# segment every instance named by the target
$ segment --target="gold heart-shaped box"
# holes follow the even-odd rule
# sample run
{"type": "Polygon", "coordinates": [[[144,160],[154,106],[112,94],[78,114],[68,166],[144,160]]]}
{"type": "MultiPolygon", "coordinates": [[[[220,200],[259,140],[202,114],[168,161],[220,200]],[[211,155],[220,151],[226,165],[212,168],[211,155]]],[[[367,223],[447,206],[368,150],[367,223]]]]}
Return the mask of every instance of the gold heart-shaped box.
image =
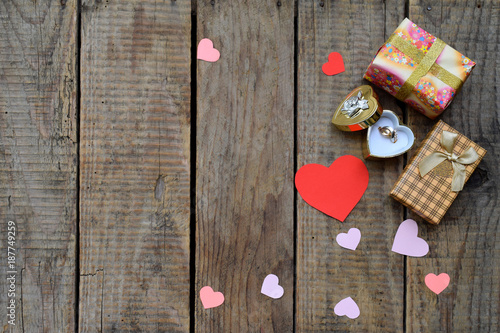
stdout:
{"type": "Polygon", "coordinates": [[[350,92],[337,108],[332,119],[332,123],[338,128],[343,131],[357,131],[365,129],[373,125],[380,117],[382,113],[382,108],[378,101],[378,97],[371,87],[368,85],[363,85],[350,92]]]}
{"type": "Polygon", "coordinates": [[[414,145],[414,135],[410,128],[400,124],[399,119],[394,112],[387,110],[383,110],[378,101],[378,97],[371,87],[367,85],[363,85],[350,92],[335,111],[332,122],[336,127],[343,131],[358,131],[368,128],[367,138],[363,143],[363,154],[365,159],[382,159],[394,157],[405,153],[414,145]]]}
{"type": "Polygon", "coordinates": [[[393,112],[389,110],[384,110],[382,115],[374,125],[368,128],[367,137],[363,144],[363,155],[365,159],[381,159],[394,157],[403,154],[413,147],[415,137],[412,131],[409,127],[400,124],[398,116],[393,112]],[[381,134],[379,128],[390,128],[397,132],[397,140],[395,141],[381,134]]]}

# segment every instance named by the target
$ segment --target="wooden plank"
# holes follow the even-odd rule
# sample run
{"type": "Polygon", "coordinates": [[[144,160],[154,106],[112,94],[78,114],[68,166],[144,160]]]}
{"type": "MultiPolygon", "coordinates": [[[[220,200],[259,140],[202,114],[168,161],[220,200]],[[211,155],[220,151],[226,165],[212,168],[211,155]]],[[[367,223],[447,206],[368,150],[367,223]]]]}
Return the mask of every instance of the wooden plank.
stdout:
{"type": "Polygon", "coordinates": [[[1,327],[7,332],[69,332],[75,329],[75,242],[77,202],[77,148],[76,83],[78,79],[76,68],[76,35],[77,1],[33,2],[10,1],[0,3],[0,212],[2,263],[0,267],[2,304],[0,308],[1,327]],[[16,223],[15,243],[8,244],[7,232],[8,220],[16,223]],[[7,264],[7,254],[8,246],[15,248],[15,262],[11,268],[7,264]],[[15,300],[15,319],[7,317],[9,302],[15,300]],[[5,279],[12,274],[15,278],[15,292],[5,279]],[[12,319],[15,326],[7,322],[12,319]]]}
{"type": "Polygon", "coordinates": [[[279,7],[275,0],[263,1],[237,1],[199,2],[197,12],[198,40],[209,37],[222,54],[217,63],[198,61],[197,86],[197,150],[196,203],[197,226],[196,231],[196,292],[206,285],[225,294],[225,303],[216,309],[204,310],[200,300],[196,298],[195,327],[196,332],[291,332],[293,328],[293,174],[294,136],[293,85],[294,13],[293,2],[281,2],[279,7]],[[264,278],[272,273],[278,275],[285,295],[277,301],[259,293],[264,278]]]}
{"type": "MultiPolygon", "coordinates": [[[[500,16],[500,4],[495,0],[473,2],[464,0],[419,1],[411,0],[410,5],[410,20],[441,39],[465,55],[477,62],[477,66],[441,119],[489,151],[451,207],[439,226],[431,226],[410,212],[409,216],[419,221],[422,237],[429,242],[430,254],[423,258],[408,258],[407,332],[433,331],[438,332],[491,332],[498,331],[500,315],[500,247],[498,194],[500,185],[495,181],[500,175],[498,156],[497,152],[499,148],[498,109],[500,98],[497,87],[500,70],[499,58],[500,16]],[[424,277],[429,273],[438,274],[442,272],[448,273],[451,279],[450,286],[437,296],[425,287],[424,277]]],[[[418,138],[417,146],[435,123],[410,109],[408,116],[418,138]]]]}
{"type": "Polygon", "coordinates": [[[106,331],[164,331],[173,332],[189,330],[189,293],[190,287],[189,260],[190,178],[190,73],[191,5],[189,1],[169,1],[161,2],[143,0],[126,2],[82,1],[81,93],[81,242],[80,250],[81,268],[79,329],[83,332],[106,331]]]}
{"type": "MultiPolygon", "coordinates": [[[[297,332],[321,331],[336,332],[400,332],[403,327],[403,276],[404,270],[403,257],[391,252],[392,241],[396,230],[403,217],[403,209],[387,196],[402,169],[403,156],[385,161],[364,161],[370,173],[369,186],[361,200],[343,223],[325,215],[305,203],[299,195],[297,201],[297,311],[297,332]],[[350,251],[339,247],[335,240],[337,234],[348,231],[352,227],[358,227],[363,235],[356,251],[350,251]],[[337,317],[334,312],[335,304],[347,297],[352,297],[360,308],[360,316],[354,320],[345,317],[337,317]]],[[[328,166],[338,157],[349,154],[362,159],[362,141],[366,139],[366,131],[348,133],[339,131],[331,123],[333,112],[337,106],[350,91],[361,84],[367,84],[362,77],[375,53],[404,17],[404,4],[399,1],[368,1],[361,0],[347,2],[299,1],[298,16],[298,108],[297,123],[298,167],[312,163],[328,166]],[[320,69],[334,50],[343,55],[346,71],[335,76],[326,76],[320,69]]],[[[383,108],[392,110],[401,115],[401,111],[393,98],[378,90],[383,108]]]]}

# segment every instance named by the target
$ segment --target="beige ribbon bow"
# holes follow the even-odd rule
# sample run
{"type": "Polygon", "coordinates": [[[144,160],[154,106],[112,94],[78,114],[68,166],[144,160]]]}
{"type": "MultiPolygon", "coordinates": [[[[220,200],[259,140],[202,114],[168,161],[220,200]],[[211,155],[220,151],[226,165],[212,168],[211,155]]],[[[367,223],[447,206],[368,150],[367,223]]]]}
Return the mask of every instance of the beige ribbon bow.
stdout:
{"type": "Polygon", "coordinates": [[[445,160],[448,160],[452,162],[453,170],[453,175],[451,187],[451,191],[458,192],[462,190],[464,185],[466,176],[465,165],[474,163],[479,157],[474,148],[470,147],[459,156],[453,153],[453,150],[458,134],[446,131],[442,131],[441,144],[445,150],[444,152],[436,151],[423,159],[419,164],[419,169],[422,178],[425,175],[445,160]]]}

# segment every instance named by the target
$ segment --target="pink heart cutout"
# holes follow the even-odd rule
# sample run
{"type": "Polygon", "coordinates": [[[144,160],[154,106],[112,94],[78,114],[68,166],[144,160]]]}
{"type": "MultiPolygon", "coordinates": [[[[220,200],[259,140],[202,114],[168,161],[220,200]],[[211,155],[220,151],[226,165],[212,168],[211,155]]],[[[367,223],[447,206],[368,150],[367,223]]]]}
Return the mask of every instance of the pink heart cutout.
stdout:
{"type": "Polygon", "coordinates": [[[200,298],[204,308],[208,309],[220,306],[224,301],[224,295],[220,292],[214,292],[212,288],[209,286],[204,286],[200,291],[200,298]]]}
{"type": "Polygon", "coordinates": [[[411,219],[407,219],[401,223],[398,229],[393,242],[392,251],[401,254],[414,257],[422,257],[426,255],[429,251],[429,247],[426,241],[421,238],[417,237],[418,231],[418,226],[416,222],[411,219]]]}
{"type": "Polygon", "coordinates": [[[360,230],[356,228],[352,228],[346,233],[341,233],[337,235],[336,240],[339,245],[344,248],[352,250],[355,250],[360,242],[361,236],[360,230]]]}
{"type": "Polygon", "coordinates": [[[220,52],[216,49],[213,47],[213,43],[210,39],[206,38],[203,38],[199,43],[197,51],[197,57],[198,59],[210,62],[216,62],[220,57],[220,52]]]}
{"type": "Polygon", "coordinates": [[[360,315],[360,311],[358,306],[354,300],[350,297],[347,297],[336,304],[334,308],[334,313],[339,316],[344,316],[344,315],[351,319],[355,319],[356,318],[360,315]]]}
{"type": "Polygon", "coordinates": [[[437,276],[433,273],[429,273],[425,278],[425,283],[430,290],[437,294],[440,294],[449,285],[450,279],[449,275],[446,273],[442,273],[437,276]]]}
{"type": "Polygon", "coordinates": [[[274,299],[277,299],[282,297],[284,293],[284,291],[283,287],[279,285],[279,279],[276,275],[272,274],[268,274],[270,275],[267,275],[263,282],[261,289],[261,293],[265,295],[274,299]]]}

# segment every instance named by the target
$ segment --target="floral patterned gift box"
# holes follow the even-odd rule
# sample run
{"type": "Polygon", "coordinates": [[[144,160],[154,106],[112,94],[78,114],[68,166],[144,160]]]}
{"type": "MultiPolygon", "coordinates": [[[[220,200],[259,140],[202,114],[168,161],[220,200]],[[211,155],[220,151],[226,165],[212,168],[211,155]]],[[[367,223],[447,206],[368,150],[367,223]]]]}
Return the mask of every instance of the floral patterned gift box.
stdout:
{"type": "Polygon", "coordinates": [[[366,71],[364,78],[385,90],[400,100],[408,104],[428,117],[434,119],[446,109],[469,75],[475,65],[474,62],[440,40],[427,32],[406,18],[387,41],[380,49],[366,71]]]}

